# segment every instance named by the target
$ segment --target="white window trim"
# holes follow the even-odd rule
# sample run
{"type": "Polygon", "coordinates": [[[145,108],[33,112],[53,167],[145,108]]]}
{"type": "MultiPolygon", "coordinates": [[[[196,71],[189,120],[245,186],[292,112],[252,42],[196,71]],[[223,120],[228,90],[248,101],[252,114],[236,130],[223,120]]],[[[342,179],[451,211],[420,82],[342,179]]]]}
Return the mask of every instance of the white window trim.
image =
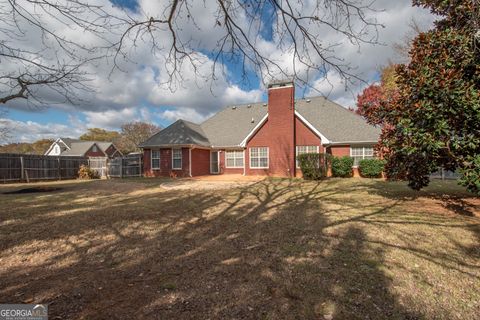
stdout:
{"type": "MultiPolygon", "coordinates": [[[[172,156],[171,154],[172,164],[172,170],[181,170],[183,165],[183,153],[181,148],[172,148],[171,150],[172,156]],[[180,155],[181,155],[179,159],[180,159],[180,167],[174,167],[174,150],[180,150],[180,155]]],[[[178,158],[177,159],[178,161],[178,158]]]]}
{"type": "MultiPolygon", "coordinates": [[[[359,155],[355,155],[355,156],[351,153],[353,153],[353,148],[362,148],[362,160],[365,159],[366,159],[365,154],[365,148],[372,148],[373,151],[372,156],[374,159],[375,157],[375,151],[373,146],[350,146],[350,157],[354,158],[356,157],[360,157],[359,155]]],[[[353,165],[353,168],[358,168],[359,165],[353,165]]],[[[367,159],[369,159],[368,157],[367,159]]]]}
{"type": "MultiPolygon", "coordinates": [[[[243,150],[225,150],[225,168],[233,168],[231,169],[240,168],[244,168],[245,164],[245,155],[243,150]],[[227,155],[230,152],[240,153],[242,154],[243,166],[228,166],[227,155]]],[[[239,158],[234,156],[234,163],[236,162],[235,159],[239,159],[239,158]]]]}
{"type": "Polygon", "coordinates": [[[249,165],[250,169],[269,169],[269,147],[264,147],[261,146],[257,147],[250,147],[249,150],[249,165]],[[252,148],[266,148],[267,150],[267,166],[265,167],[252,167],[252,159],[251,154],[252,148]]]}
{"type": "MultiPolygon", "coordinates": [[[[158,150],[152,150],[154,149],[150,150],[151,167],[152,170],[160,170],[160,163],[161,161],[160,162],[161,157],[159,148],[158,150]],[[153,167],[153,151],[157,151],[159,152],[159,156],[158,158],[159,162],[159,166],[157,167],[153,167]]],[[[155,159],[157,159],[156,157],[155,159]]]]}
{"type": "Polygon", "coordinates": [[[300,166],[298,164],[298,147],[310,147],[315,146],[316,148],[316,153],[319,153],[319,147],[318,145],[314,146],[316,145],[297,145],[295,149],[295,154],[296,168],[299,169],[300,169],[300,166]]]}

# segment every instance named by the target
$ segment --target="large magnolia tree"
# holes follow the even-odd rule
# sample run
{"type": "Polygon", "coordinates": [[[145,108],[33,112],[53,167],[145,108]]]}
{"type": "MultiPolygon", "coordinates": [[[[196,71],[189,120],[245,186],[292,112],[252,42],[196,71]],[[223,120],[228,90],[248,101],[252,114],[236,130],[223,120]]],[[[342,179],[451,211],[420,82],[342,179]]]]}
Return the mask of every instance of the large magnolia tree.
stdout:
{"type": "Polygon", "coordinates": [[[440,168],[451,170],[459,170],[462,176],[460,182],[471,191],[480,194],[480,19],[480,10],[475,0],[457,0],[453,1],[431,0],[415,0],[413,4],[428,8],[434,13],[443,17],[436,22],[434,29],[420,34],[414,39],[410,53],[410,62],[406,65],[399,65],[395,71],[395,83],[398,91],[393,95],[383,95],[372,114],[366,116],[374,123],[389,126],[387,130],[383,129],[380,147],[387,161],[386,172],[390,178],[406,178],[412,188],[419,190],[429,184],[429,175],[440,168]],[[391,99],[386,103],[385,98],[391,99]]]}

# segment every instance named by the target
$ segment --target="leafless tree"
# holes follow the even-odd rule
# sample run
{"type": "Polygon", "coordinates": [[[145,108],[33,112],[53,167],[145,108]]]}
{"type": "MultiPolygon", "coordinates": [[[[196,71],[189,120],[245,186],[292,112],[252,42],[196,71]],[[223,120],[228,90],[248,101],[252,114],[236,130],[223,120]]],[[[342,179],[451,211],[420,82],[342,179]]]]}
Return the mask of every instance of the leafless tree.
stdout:
{"type": "MultiPolygon", "coordinates": [[[[327,76],[329,71],[335,71],[344,80],[361,80],[353,68],[336,54],[335,49],[340,43],[330,43],[323,38],[327,32],[333,31],[343,35],[343,40],[355,45],[378,43],[378,22],[373,18],[369,18],[369,13],[375,12],[373,5],[374,0],[369,1],[359,0],[317,0],[312,3],[300,0],[262,0],[252,1],[212,0],[215,11],[212,23],[223,32],[213,47],[209,48],[209,55],[214,61],[212,68],[208,74],[201,74],[198,70],[203,61],[197,58],[198,44],[189,37],[182,36],[181,31],[186,21],[198,30],[202,31],[195,21],[199,18],[192,9],[196,0],[170,0],[157,16],[129,16],[124,21],[127,25],[119,40],[112,47],[115,51],[115,63],[120,58],[129,57],[127,43],[150,38],[152,53],[165,57],[170,87],[182,82],[182,64],[186,63],[194,70],[196,75],[215,80],[217,68],[234,62],[241,66],[242,74],[245,80],[249,69],[254,70],[265,83],[275,78],[289,78],[306,85],[310,82],[312,76],[327,76]],[[272,21],[271,37],[277,50],[288,54],[290,70],[277,60],[260,48],[265,28],[265,21],[272,21]],[[169,37],[168,46],[156,39],[156,31],[169,37]]],[[[205,7],[208,1],[203,0],[205,7]]]]}
{"type": "Polygon", "coordinates": [[[408,63],[410,59],[410,55],[409,53],[412,46],[412,42],[418,35],[426,30],[426,27],[416,20],[412,18],[409,24],[409,29],[405,35],[401,38],[399,42],[394,43],[393,47],[401,63],[408,63]]]}
{"type": "Polygon", "coordinates": [[[87,63],[102,55],[95,55],[96,48],[84,45],[80,42],[78,36],[67,36],[65,30],[76,31],[78,35],[88,31],[101,38],[108,30],[110,16],[100,6],[96,6],[82,0],[57,1],[43,0],[0,0],[0,62],[3,66],[0,71],[0,105],[16,99],[25,99],[30,102],[44,103],[43,97],[47,95],[55,95],[71,103],[77,98],[76,93],[82,90],[89,90],[87,73],[81,68],[87,63]],[[51,19],[57,24],[57,28],[53,28],[46,23],[46,19],[51,19]],[[31,38],[38,37],[38,44],[31,44],[31,38]]]}
{"type": "Polygon", "coordinates": [[[195,75],[205,80],[215,81],[220,68],[225,73],[225,66],[234,63],[240,66],[244,80],[248,79],[249,72],[254,72],[265,82],[277,78],[289,78],[301,83],[308,85],[312,77],[327,76],[329,72],[337,72],[343,80],[360,79],[351,66],[340,58],[335,50],[339,43],[332,43],[323,37],[328,32],[333,31],[343,35],[343,40],[355,45],[377,43],[379,25],[371,16],[374,0],[319,0],[310,2],[299,0],[269,0],[247,1],[225,0],[177,0],[163,1],[160,9],[155,14],[127,9],[120,11],[85,0],[0,0],[0,63],[9,62],[9,68],[2,68],[0,72],[0,104],[17,99],[25,99],[42,103],[45,95],[58,95],[71,104],[77,99],[79,90],[89,90],[88,74],[84,66],[98,59],[112,58],[112,70],[121,69],[124,63],[135,61],[135,48],[141,43],[147,43],[152,54],[165,64],[166,82],[171,90],[184,81],[182,67],[194,70],[195,75]],[[202,43],[183,31],[186,25],[194,26],[196,31],[207,34],[213,30],[220,33],[213,45],[203,47],[202,43]],[[200,2],[212,17],[210,27],[202,28],[197,23],[205,13],[191,9],[200,2]],[[33,46],[23,43],[27,32],[37,32],[41,40],[39,46],[33,46]],[[272,56],[271,51],[265,50],[265,42],[269,42],[287,61],[272,56]],[[78,36],[86,33],[93,35],[98,40],[91,43],[80,42],[78,36]],[[208,70],[201,69],[204,55],[214,62],[208,70]],[[56,29],[45,23],[45,19],[55,19],[56,29]]]}

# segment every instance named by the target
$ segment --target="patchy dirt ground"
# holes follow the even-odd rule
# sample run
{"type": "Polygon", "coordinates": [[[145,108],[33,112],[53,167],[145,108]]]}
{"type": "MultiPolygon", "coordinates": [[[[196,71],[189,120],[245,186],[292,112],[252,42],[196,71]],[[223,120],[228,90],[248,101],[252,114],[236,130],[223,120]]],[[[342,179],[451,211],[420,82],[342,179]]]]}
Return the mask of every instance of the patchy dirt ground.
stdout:
{"type": "MultiPolygon", "coordinates": [[[[276,179],[236,182],[145,179],[72,182],[34,184],[62,188],[50,193],[0,195],[0,277],[0,303],[49,303],[50,319],[422,319],[477,319],[480,312],[480,200],[468,194],[451,182],[436,182],[424,191],[415,194],[402,184],[362,179],[332,179],[316,183],[276,179]]],[[[13,191],[30,185],[0,186],[0,192],[13,191]]]]}

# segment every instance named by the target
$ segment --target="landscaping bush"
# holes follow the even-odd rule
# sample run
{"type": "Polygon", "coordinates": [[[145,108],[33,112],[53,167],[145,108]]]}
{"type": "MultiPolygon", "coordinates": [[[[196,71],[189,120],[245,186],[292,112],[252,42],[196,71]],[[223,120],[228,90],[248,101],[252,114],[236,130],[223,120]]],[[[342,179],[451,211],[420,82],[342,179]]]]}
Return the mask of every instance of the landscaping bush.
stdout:
{"type": "Polygon", "coordinates": [[[326,177],[329,159],[329,155],[321,153],[305,153],[307,154],[302,154],[297,157],[298,162],[304,179],[309,180],[318,180],[326,177]]]}
{"type": "Polygon", "coordinates": [[[382,172],[383,172],[385,164],[385,161],[381,159],[364,159],[359,162],[359,172],[362,177],[373,178],[375,178],[380,177],[382,172]]]}
{"type": "Polygon", "coordinates": [[[332,175],[335,177],[351,177],[353,174],[352,168],[354,161],[354,159],[348,156],[343,156],[345,157],[334,157],[332,160],[332,175]]]}
{"type": "Polygon", "coordinates": [[[78,174],[78,178],[81,179],[98,179],[99,177],[99,176],[95,170],[93,170],[87,166],[82,164],[79,169],[78,174]]]}

